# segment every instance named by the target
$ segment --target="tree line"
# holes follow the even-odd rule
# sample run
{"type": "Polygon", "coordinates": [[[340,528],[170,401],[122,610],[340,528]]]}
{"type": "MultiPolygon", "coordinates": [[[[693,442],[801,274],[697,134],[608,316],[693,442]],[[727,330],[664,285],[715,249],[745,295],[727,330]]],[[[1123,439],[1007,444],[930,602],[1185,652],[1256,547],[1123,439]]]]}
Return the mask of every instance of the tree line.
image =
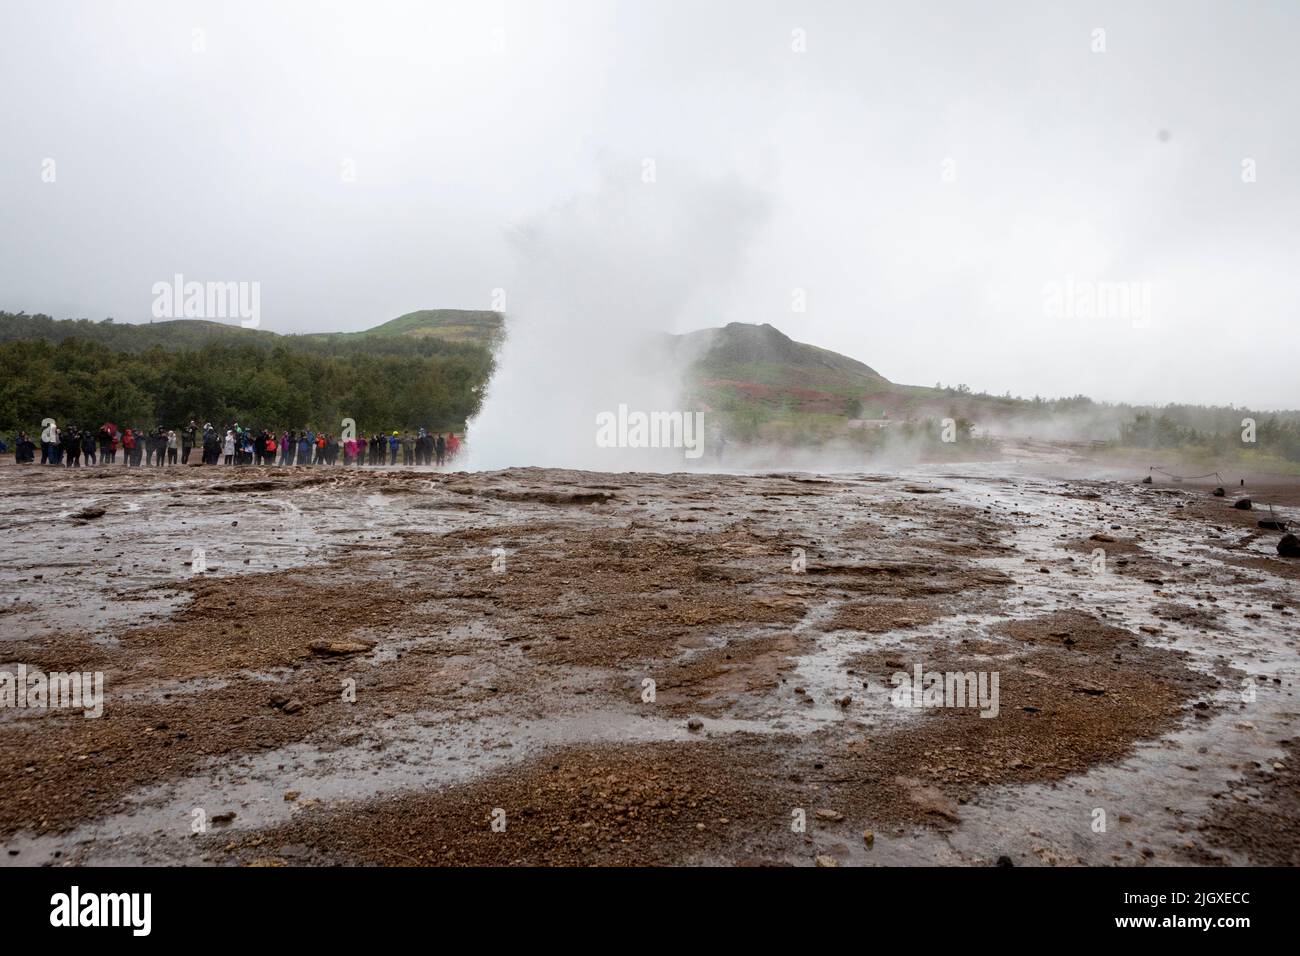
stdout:
{"type": "Polygon", "coordinates": [[[160,425],[176,427],[194,418],[215,423],[239,422],[272,427],[312,427],[337,430],[342,418],[353,418],[361,429],[403,429],[460,430],[478,410],[494,365],[491,353],[479,345],[440,342],[429,338],[297,339],[262,333],[254,337],[221,337],[191,346],[130,348],[85,336],[61,336],[58,341],[4,335],[14,329],[0,312],[0,431],[35,429],[44,418],[95,426],[105,421],[149,427],[160,425]]]}

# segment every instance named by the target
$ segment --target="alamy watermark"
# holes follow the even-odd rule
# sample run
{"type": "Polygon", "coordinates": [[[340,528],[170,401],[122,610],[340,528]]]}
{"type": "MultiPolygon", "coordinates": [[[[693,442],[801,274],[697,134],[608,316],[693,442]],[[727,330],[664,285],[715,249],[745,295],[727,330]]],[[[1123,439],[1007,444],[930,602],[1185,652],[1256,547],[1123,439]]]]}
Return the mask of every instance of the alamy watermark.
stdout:
{"type": "Polygon", "coordinates": [[[979,708],[981,718],[993,718],[999,715],[999,672],[925,672],[922,663],[916,663],[911,674],[899,671],[890,677],[895,689],[890,692],[891,703],[896,707],[923,708],[979,708]]]}
{"type": "Polygon", "coordinates": [[[260,324],[260,282],[235,281],[215,282],[186,281],[183,274],[174,274],[172,282],[158,281],[152,287],[152,316],[159,319],[194,318],[211,320],[238,319],[243,328],[258,328],[260,324]]]}
{"type": "Polygon", "coordinates": [[[103,715],[103,690],[104,676],[102,672],[52,672],[47,674],[37,669],[28,669],[25,664],[18,664],[16,671],[0,670],[0,708],[43,709],[81,709],[85,718],[97,718],[103,715]]]}
{"type": "Polygon", "coordinates": [[[1143,281],[1096,281],[1079,279],[1067,274],[1063,282],[1047,282],[1043,288],[1043,311],[1048,318],[1120,320],[1129,321],[1136,328],[1145,328],[1150,324],[1152,317],[1152,283],[1143,281]]]}
{"type": "Polygon", "coordinates": [[[56,893],[50,898],[51,911],[49,920],[52,927],[129,927],[135,937],[149,936],[151,930],[151,893],[129,892],[116,893],[104,892],[83,892],[74,884],[67,893],[56,893]]]}
{"type": "Polygon", "coordinates": [[[596,445],[602,448],[684,448],[686,459],[697,459],[703,455],[704,435],[703,412],[629,411],[627,404],[619,404],[617,412],[602,411],[596,415],[596,445]]]}

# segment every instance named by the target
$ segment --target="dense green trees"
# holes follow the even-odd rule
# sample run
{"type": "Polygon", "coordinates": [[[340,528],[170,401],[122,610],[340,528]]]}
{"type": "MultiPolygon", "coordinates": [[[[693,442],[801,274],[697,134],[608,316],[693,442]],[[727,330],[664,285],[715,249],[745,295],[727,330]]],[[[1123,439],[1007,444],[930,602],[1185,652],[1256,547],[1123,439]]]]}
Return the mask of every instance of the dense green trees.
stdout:
{"type": "Polygon", "coordinates": [[[1147,412],[1136,413],[1132,422],[1121,426],[1120,444],[1129,447],[1160,449],[1199,447],[1209,453],[1231,455],[1250,450],[1294,461],[1300,461],[1300,423],[1290,414],[1263,414],[1231,409],[1198,409],[1192,406],[1171,406],[1159,415],[1147,412]],[[1247,419],[1255,419],[1253,440],[1244,440],[1242,422],[1247,419]],[[1182,423],[1190,419],[1195,421],[1199,427],[1182,423]]]}
{"type": "Polygon", "coordinates": [[[460,430],[478,408],[494,362],[483,347],[425,338],[352,339],[282,337],[267,333],[245,336],[220,334],[187,346],[166,347],[156,343],[140,349],[139,333],[64,336],[64,326],[104,329],[104,323],[54,323],[55,335],[14,336],[14,330],[39,333],[44,317],[0,316],[0,431],[37,430],[43,418],[94,426],[108,419],[121,424],[179,426],[193,417],[218,423],[233,421],[276,428],[309,426],[338,433],[342,418],[353,418],[361,431],[418,427],[460,430]]]}

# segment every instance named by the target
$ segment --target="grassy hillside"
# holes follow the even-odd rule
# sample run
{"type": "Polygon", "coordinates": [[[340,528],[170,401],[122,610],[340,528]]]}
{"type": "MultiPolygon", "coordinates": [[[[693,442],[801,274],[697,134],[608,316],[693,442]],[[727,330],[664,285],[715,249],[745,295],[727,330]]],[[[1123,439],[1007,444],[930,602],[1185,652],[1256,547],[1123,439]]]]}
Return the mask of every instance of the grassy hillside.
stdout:
{"type": "Polygon", "coordinates": [[[674,348],[679,358],[690,363],[690,398],[728,419],[738,434],[754,437],[767,423],[783,423],[783,430],[801,429],[821,441],[831,432],[845,430],[850,419],[920,420],[929,417],[965,417],[994,401],[944,389],[895,384],[864,363],[828,350],[795,341],[770,325],[730,324],[722,328],[703,330],[676,337],[674,348]]]}
{"type": "Polygon", "coordinates": [[[350,338],[402,337],[407,338],[434,338],[449,342],[471,344],[492,348],[501,342],[504,328],[502,313],[493,311],[441,309],[414,311],[367,330],[350,333],[323,333],[324,337],[350,338]]]}
{"type": "Polygon", "coordinates": [[[166,349],[193,348],[219,341],[228,344],[309,344],[356,341],[366,339],[425,339],[490,348],[499,343],[503,330],[502,316],[498,312],[446,309],[412,312],[372,328],[356,332],[283,335],[272,331],[243,328],[237,324],[197,319],[181,319],[134,323],[117,323],[110,319],[95,322],[87,319],[56,320],[46,315],[0,312],[0,342],[28,339],[56,342],[76,338],[130,351],[159,347],[166,349]]]}

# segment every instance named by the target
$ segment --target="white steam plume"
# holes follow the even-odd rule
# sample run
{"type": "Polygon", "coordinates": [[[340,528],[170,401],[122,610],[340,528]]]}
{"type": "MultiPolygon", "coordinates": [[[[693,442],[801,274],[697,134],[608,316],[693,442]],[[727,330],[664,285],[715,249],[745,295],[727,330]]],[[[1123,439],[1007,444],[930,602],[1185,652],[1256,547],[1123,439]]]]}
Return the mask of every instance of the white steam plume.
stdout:
{"type": "Polygon", "coordinates": [[[507,335],[481,411],[468,427],[469,468],[490,469],[527,465],[605,470],[681,470],[687,463],[681,449],[598,447],[596,416],[625,405],[632,411],[679,412],[682,367],[671,359],[666,333],[686,327],[718,324],[722,295],[766,209],[762,196],[742,184],[660,174],[657,182],[644,182],[640,176],[606,176],[600,190],[552,208],[516,232],[514,245],[518,260],[516,277],[506,289],[507,335]]]}

